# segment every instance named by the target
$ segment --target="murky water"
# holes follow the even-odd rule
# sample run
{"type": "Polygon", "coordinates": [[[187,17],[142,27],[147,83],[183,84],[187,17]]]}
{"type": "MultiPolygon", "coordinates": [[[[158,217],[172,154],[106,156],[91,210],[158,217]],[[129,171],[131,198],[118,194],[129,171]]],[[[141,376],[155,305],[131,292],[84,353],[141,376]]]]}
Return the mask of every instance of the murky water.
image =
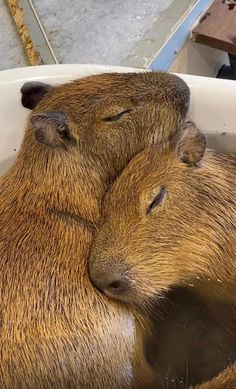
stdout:
{"type": "Polygon", "coordinates": [[[157,387],[161,389],[183,389],[214,377],[228,365],[236,361],[236,313],[232,304],[211,301],[207,299],[203,299],[192,291],[184,288],[176,288],[167,294],[165,299],[155,305],[152,310],[152,318],[154,329],[155,341],[151,338],[150,343],[146,345],[146,350],[149,360],[153,365],[157,373],[158,381],[157,387]],[[156,311],[156,318],[153,314],[156,311]]]}

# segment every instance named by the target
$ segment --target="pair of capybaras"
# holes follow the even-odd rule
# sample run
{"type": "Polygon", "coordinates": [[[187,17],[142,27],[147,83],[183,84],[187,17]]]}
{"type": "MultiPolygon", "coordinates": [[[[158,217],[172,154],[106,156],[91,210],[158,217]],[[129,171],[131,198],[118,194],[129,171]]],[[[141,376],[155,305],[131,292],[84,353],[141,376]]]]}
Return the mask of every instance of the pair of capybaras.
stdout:
{"type": "MultiPolygon", "coordinates": [[[[24,106],[32,109],[21,148],[15,164],[0,181],[0,274],[2,331],[1,335],[0,386],[10,388],[29,387],[124,388],[132,386],[144,388],[159,387],[165,378],[157,368],[147,364],[144,347],[146,338],[150,337],[150,319],[144,309],[149,303],[163,297],[170,288],[187,288],[195,286],[194,293],[202,298],[221,302],[230,301],[234,307],[236,222],[234,201],[236,156],[221,156],[209,151],[205,152],[206,142],[194,124],[186,121],[189,103],[189,88],[180,78],[166,73],[141,73],[137,74],[105,74],[86,78],[56,87],[40,83],[27,83],[22,88],[22,101],[24,106]],[[95,285],[105,294],[128,304],[119,304],[99,293],[91,284],[90,277],[95,285]]],[[[233,388],[236,377],[234,365],[201,388],[233,388]]]]}

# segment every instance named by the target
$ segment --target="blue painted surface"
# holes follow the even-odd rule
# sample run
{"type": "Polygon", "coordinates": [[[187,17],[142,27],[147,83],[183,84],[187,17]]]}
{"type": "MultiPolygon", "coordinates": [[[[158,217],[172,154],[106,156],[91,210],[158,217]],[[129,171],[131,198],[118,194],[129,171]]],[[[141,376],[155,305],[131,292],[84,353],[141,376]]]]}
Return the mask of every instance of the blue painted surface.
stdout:
{"type": "Polygon", "coordinates": [[[171,65],[179,52],[183,47],[189,37],[191,28],[193,24],[196,20],[203,12],[207,10],[208,6],[213,2],[209,0],[199,0],[192,9],[177,29],[172,36],[166,43],[149,65],[149,68],[153,70],[164,70],[162,71],[168,70],[171,65]]]}

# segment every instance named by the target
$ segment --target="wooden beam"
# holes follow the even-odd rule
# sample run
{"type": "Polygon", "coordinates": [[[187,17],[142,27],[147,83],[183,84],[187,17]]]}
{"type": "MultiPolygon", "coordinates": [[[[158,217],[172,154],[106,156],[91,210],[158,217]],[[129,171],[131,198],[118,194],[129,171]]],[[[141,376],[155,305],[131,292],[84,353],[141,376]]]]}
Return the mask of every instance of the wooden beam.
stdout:
{"type": "Polygon", "coordinates": [[[215,0],[211,6],[208,9],[204,16],[200,20],[199,24],[193,29],[192,33],[193,41],[224,51],[233,55],[236,55],[236,4],[227,4],[226,0],[215,0]]]}
{"type": "Polygon", "coordinates": [[[40,62],[40,57],[39,53],[34,46],[26,25],[25,26],[23,10],[22,9],[19,5],[17,0],[6,0],[8,6],[11,14],[14,20],[24,47],[30,63],[32,65],[38,65],[40,62]]]}

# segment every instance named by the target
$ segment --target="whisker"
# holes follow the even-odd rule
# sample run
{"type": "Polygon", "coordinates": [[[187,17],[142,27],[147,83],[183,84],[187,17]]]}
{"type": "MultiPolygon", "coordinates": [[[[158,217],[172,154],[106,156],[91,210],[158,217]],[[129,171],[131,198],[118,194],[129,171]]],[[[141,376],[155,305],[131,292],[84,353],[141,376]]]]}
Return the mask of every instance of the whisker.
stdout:
{"type": "Polygon", "coordinates": [[[187,389],[188,383],[188,373],[189,375],[188,366],[188,360],[186,355],[186,369],[185,384],[185,389],[187,389]]]}

